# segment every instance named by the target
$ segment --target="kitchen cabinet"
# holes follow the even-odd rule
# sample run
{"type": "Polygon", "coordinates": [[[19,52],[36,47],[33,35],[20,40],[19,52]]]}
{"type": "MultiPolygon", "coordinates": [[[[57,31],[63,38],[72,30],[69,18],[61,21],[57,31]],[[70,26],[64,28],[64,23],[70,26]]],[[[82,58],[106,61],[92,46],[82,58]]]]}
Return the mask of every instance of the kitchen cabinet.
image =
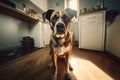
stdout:
{"type": "MultiPolygon", "coordinates": [[[[30,35],[31,37],[34,38],[34,41],[35,41],[35,47],[41,48],[44,47],[49,44],[49,41],[50,41],[50,36],[52,32],[48,23],[44,23],[39,21],[36,25],[34,25],[34,27],[31,28],[31,30],[30,30],[30,35]]],[[[33,26],[33,25],[32,26],[33,26]]]]}
{"type": "MultiPolygon", "coordinates": [[[[35,26],[31,28],[30,31],[30,36],[34,39],[35,45],[35,47],[41,48],[45,46],[44,43],[44,28],[43,23],[39,21],[38,23],[34,25],[35,26]]],[[[32,24],[31,26],[33,26],[32,24]]]]}
{"type": "Polygon", "coordinates": [[[80,14],[79,21],[79,48],[94,50],[103,51],[104,49],[105,30],[105,10],[101,10],[103,11],[100,11],[92,13],[81,15],[80,14]]]}

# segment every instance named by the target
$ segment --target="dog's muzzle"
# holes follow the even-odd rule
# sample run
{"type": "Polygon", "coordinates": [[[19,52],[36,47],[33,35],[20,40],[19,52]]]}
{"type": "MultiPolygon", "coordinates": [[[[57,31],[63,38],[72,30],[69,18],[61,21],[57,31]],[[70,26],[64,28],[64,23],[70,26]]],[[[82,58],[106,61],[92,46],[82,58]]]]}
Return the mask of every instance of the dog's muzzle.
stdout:
{"type": "Polygon", "coordinates": [[[65,25],[62,23],[58,23],[56,26],[56,30],[58,34],[65,34],[65,25]]]}
{"type": "Polygon", "coordinates": [[[66,26],[61,17],[60,17],[56,23],[54,29],[54,35],[59,38],[61,37],[61,38],[65,36],[67,32],[66,31],[66,26]]]}

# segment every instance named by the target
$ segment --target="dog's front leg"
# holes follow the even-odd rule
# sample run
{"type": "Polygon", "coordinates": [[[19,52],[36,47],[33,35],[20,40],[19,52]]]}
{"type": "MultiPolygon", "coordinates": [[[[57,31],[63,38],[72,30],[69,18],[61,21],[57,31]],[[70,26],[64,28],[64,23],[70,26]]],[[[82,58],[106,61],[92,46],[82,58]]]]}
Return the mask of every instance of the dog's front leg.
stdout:
{"type": "Polygon", "coordinates": [[[70,69],[69,70],[70,66],[69,60],[70,58],[70,52],[67,52],[66,57],[66,71],[65,78],[66,76],[67,80],[71,80],[70,69]]]}
{"type": "Polygon", "coordinates": [[[66,66],[67,64],[66,68],[66,72],[68,75],[70,71],[69,70],[69,65],[70,67],[69,62],[70,57],[69,52],[68,52],[66,56],[66,66]]]}
{"type": "Polygon", "coordinates": [[[50,47],[50,52],[49,53],[51,57],[50,62],[49,64],[48,62],[48,68],[51,68],[53,65],[53,56],[52,58],[53,52],[52,47],[50,47]]]}
{"type": "Polygon", "coordinates": [[[52,56],[53,60],[53,64],[54,70],[52,77],[52,79],[50,80],[57,80],[57,69],[58,71],[57,62],[57,56],[55,52],[52,56]]]}

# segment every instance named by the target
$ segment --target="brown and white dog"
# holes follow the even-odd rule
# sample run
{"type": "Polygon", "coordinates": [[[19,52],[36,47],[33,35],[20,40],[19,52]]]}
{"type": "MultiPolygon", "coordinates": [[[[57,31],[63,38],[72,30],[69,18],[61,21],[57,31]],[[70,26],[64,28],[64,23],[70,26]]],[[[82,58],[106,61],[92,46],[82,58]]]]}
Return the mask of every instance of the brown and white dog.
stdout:
{"type": "Polygon", "coordinates": [[[54,68],[54,73],[52,77],[52,80],[57,80],[57,72],[58,68],[57,63],[57,59],[62,56],[62,57],[64,56],[66,60],[67,65],[66,68],[66,75],[70,78],[69,72],[70,66],[70,65],[69,61],[72,47],[72,41],[69,31],[71,19],[75,16],[75,17],[77,16],[77,12],[76,11],[69,8],[64,11],[59,11],[53,10],[51,9],[46,12],[42,14],[44,21],[46,18],[49,22],[52,32],[50,40],[50,55],[52,56],[52,60],[54,68]]]}

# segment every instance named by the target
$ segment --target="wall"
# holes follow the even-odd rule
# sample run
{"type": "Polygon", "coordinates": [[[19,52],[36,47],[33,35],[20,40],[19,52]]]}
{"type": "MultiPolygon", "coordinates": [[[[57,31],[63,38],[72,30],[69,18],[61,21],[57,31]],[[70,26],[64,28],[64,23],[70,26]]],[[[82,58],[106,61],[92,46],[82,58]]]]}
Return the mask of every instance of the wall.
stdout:
{"type": "MultiPolygon", "coordinates": [[[[33,3],[42,10],[45,11],[47,10],[47,0],[29,0],[33,3]]],[[[28,1],[28,0],[27,0],[27,1],[28,1]]]]}
{"type": "Polygon", "coordinates": [[[53,9],[60,10],[64,10],[64,0],[47,0],[48,4],[48,9],[53,9]],[[58,3],[59,6],[56,6],[56,1],[60,1],[58,3]]]}
{"type": "MultiPolygon", "coordinates": [[[[115,0],[117,1],[111,0],[104,0],[105,7],[109,8],[108,9],[108,10],[113,9],[120,9],[120,5],[118,4],[120,4],[120,0],[115,0]]],[[[95,7],[97,3],[97,0],[79,0],[80,6],[80,8],[88,8],[95,7]]]]}
{"type": "Polygon", "coordinates": [[[117,16],[113,23],[111,24],[113,25],[108,26],[107,29],[107,37],[106,44],[107,42],[106,46],[106,50],[115,55],[119,57],[120,57],[120,43],[119,45],[120,41],[120,35],[119,37],[120,31],[120,16],[117,16]]]}
{"type": "Polygon", "coordinates": [[[21,43],[20,42],[22,37],[24,36],[28,36],[29,32],[28,29],[27,25],[28,27],[27,23],[25,23],[19,20],[12,17],[1,14],[0,15],[0,50],[5,49],[11,47],[21,46],[20,45],[21,43]]]}

